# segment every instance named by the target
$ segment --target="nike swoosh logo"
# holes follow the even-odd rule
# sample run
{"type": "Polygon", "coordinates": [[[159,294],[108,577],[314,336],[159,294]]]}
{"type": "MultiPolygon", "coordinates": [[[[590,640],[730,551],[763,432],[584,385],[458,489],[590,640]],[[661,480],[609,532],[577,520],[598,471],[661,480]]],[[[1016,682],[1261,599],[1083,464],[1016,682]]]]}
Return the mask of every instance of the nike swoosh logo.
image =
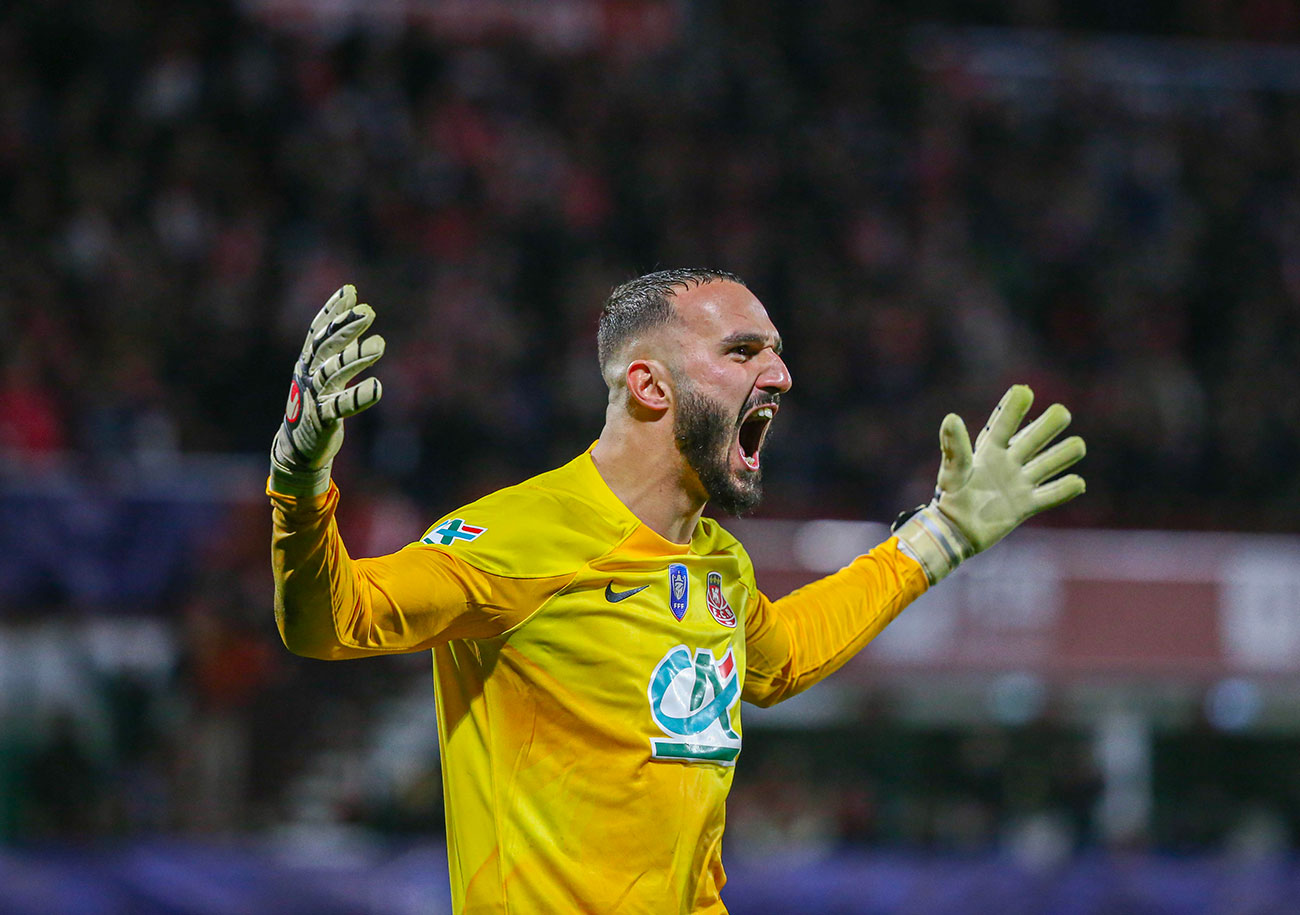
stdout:
{"type": "Polygon", "coordinates": [[[619,592],[614,591],[611,581],[607,585],[605,591],[605,598],[610,602],[621,602],[649,586],[645,585],[628,590],[619,592]]]}

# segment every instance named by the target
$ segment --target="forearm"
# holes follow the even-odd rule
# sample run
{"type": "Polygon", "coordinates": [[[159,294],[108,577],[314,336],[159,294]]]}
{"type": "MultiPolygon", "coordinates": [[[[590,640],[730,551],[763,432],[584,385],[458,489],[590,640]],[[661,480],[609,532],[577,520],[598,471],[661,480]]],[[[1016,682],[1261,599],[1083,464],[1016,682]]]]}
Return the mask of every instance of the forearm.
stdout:
{"type": "Polygon", "coordinates": [[[420,650],[452,635],[456,623],[469,615],[469,605],[460,581],[432,557],[403,552],[373,559],[352,559],[336,527],[335,512],[340,492],[332,483],[324,495],[294,499],[271,491],[273,510],[272,563],[275,582],[275,614],[282,638],[290,651],[308,657],[333,660],[420,650]]]}
{"type": "Polygon", "coordinates": [[[361,656],[371,652],[354,642],[359,619],[369,616],[359,598],[355,566],[340,537],[335,520],[338,490],[332,486],[321,496],[287,497],[268,489],[273,508],[272,564],[275,586],[275,617],[284,644],[294,653],[326,660],[361,656]]]}
{"type": "Polygon", "coordinates": [[[759,705],[770,705],[796,694],[839,669],[878,634],[909,604],[928,588],[925,572],[918,563],[899,551],[897,539],[892,538],[839,571],[762,607],[761,619],[753,632],[747,632],[748,664],[745,698],[759,705]]]}

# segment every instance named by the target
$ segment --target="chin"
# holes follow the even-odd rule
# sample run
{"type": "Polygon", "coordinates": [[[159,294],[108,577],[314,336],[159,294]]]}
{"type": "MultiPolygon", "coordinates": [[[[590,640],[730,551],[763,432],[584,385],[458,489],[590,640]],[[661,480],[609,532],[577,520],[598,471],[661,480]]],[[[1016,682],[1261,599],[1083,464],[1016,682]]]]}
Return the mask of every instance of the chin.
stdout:
{"type": "Polygon", "coordinates": [[[761,472],[746,469],[743,473],[733,470],[724,485],[710,487],[710,501],[719,511],[735,516],[739,516],[755,510],[761,502],[762,497],[761,472]]]}

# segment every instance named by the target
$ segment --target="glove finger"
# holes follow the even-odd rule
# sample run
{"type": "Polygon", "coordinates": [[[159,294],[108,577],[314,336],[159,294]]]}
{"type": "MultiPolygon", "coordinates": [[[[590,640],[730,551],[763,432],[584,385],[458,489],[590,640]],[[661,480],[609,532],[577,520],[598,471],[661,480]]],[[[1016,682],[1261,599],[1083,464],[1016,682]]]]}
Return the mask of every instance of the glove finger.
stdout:
{"type": "Polygon", "coordinates": [[[308,368],[312,375],[329,358],[345,349],[347,345],[364,333],[374,321],[375,315],[369,305],[362,304],[336,317],[321,332],[321,337],[315,346],[308,368]]]}
{"type": "Polygon", "coordinates": [[[940,491],[952,492],[958,489],[966,483],[972,471],[973,458],[969,435],[963,420],[955,414],[950,413],[944,418],[940,431],[940,440],[942,457],[937,486],[940,491]]]}
{"type": "Polygon", "coordinates": [[[1057,402],[1051,405],[1036,419],[1010,438],[1009,452],[1017,462],[1024,463],[1040,451],[1068,426],[1072,418],[1069,410],[1057,402]]]}
{"type": "Polygon", "coordinates": [[[354,286],[348,283],[335,292],[315,316],[310,327],[303,350],[304,356],[308,355],[320,339],[321,332],[337,317],[352,309],[356,303],[356,291],[354,286]]]}
{"type": "Polygon", "coordinates": [[[354,377],[377,361],[385,352],[385,341],[380,335],[373,335],[359,341],[354,341],[346,346],[343,351],[326,360],[313,375],[313,383],[317,391],[323,395],[341,391],[354,377]]]}
{"type": "Polygon", "coordinates": [[[323,398],[318,409],[323,422],[330,422],[352,416],[374,405],[382,397],[382,386],[377,378],[369,377],[339,393],[323,398]]]}
{"type": "Polygon", "coordinates": [[[1027,463],[1023,472],[1032,483],[1038,484],[1052,477],[1081,460],[1086,454],[1086,446],[1084,440],[1076,435],[1059,443],[1027,463]]]}
{"type": "Polygon", "coordinates": [[[1032,492],[1032,511],[1036,513],[1061,505],[1082,494],[1086,491],[1086,485],[1082,477],[1076,474],[1071,474],[1035,488],[1032,492]]]}
{"type": "Polygon", "coordinates": [[[1033,402],[1033,393],[1027,385],[1013,385],[1004,395],[993,411],[977,439],[975,446],[978,450],[987,439],[999,447],[1007,447],[1011,437],[1020,424],[1033,402]]]}

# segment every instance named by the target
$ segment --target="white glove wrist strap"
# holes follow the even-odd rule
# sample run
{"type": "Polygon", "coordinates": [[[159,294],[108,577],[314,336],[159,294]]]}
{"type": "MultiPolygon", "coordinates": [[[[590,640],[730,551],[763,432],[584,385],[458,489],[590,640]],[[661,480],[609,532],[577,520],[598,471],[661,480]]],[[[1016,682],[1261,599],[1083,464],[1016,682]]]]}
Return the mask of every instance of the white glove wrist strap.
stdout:
{"type": "Polygon", "coordinates": [[[271,462],[270,477],[270,487],[274,492],[297,497],[308,497],[320,495],[328,491],[330,483],[331,463],[316,470],[292,470],[273,458],[271,462]]]}
{"type": "Polygon", "coordinates": [[[901,550],[919,563],[924,568],[931,586],[941,580],[954,570],[962,562],[976,552],[969,541],[945,514],[933,502],[918,510],[898,527],[895,533],[899,540],[901,550]]]}

